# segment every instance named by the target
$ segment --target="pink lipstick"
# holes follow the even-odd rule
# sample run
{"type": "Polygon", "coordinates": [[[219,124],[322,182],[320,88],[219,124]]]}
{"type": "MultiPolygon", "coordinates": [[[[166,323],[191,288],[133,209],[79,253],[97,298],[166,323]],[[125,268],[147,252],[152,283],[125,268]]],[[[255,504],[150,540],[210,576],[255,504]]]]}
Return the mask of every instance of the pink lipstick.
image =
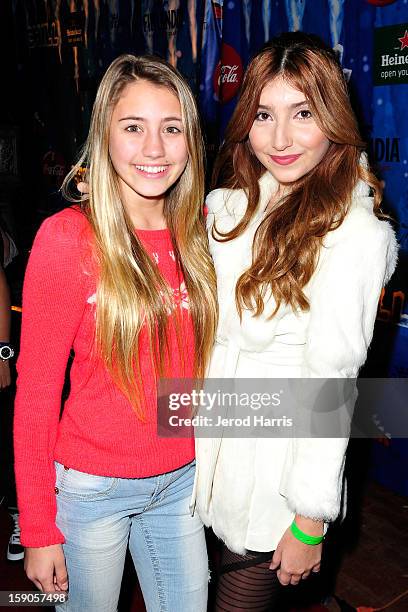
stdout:
{"type": "Polygon", "coordinates": [[[296,161],[300,156],[300,154],[296,154],[298,155],[277,156],[270,155],[272,156],[270,156],[273,161],[281,165],[289,165],[296,161]]]}

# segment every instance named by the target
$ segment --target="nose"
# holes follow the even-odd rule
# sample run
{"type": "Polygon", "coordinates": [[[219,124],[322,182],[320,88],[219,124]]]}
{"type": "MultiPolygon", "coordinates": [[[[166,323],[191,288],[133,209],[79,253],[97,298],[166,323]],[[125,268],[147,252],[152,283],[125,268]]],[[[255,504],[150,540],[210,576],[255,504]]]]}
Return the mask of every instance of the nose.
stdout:
{"type": "Polygon", "coordinates": [[[275,121],[272,139],[272,144],[275,150],[282,151],[289,147],[293,144],[293,141],[290,127],[287,121],[284,120],[280,121],[275,121]]]}
{"type": "Polygon", "coordinates": [[[152,159],[163,157],[165,154],[163,138],[160,130],[150,129],[145,132],[143,143],[142,152],[144,156],[152,159]]]}

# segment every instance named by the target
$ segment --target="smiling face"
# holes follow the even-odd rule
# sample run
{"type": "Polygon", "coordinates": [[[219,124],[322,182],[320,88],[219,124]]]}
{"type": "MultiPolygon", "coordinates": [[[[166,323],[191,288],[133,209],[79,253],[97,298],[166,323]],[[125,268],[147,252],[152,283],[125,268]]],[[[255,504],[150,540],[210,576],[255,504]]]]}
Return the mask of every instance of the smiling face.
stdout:
{"type": "Polygon", "coordinates": [[[138,80],[125,87],[112,113],[109,136],[109,153],[114,168],[118,176],[125,207],[132,209],[154,205],[163,205],[166,192],[173,186],[185,169],[189,157],[183,127],[180,102],[174,93],[165,87],[153,84],[145,80],[138,80]]]}
{"type": "Polygon", "coordinates": [[[324,157],[329,147],[330,142],[315,122],[311,111],[303,93],[293,87],[281,77],[277,77],[264,87],[261,94],[257,113],[249,134],[249,141],[255,155],[262,164],[274,177],[282,187],[286,187],[312,170],[324,157]]]}

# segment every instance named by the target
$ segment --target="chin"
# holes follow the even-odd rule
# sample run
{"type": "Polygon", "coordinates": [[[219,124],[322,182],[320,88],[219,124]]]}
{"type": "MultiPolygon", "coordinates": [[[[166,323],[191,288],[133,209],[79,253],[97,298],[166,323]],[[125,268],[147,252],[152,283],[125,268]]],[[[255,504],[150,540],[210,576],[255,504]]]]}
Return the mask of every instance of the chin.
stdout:
{"type": "Polygon", "coordinates": [[[139,186],[133,188],[135,192],[139,193],[142,197],[149,198],[161,197],[165,194],[167,190],[167,186],[159,185],[153,185],[146,188],[142,188],[139,186]]]}
{"type": "Polygon", "coordinates": [[[140,193],[141,196],[147,200],[158,200],[164,197],[166,193],[166,191],[161,190],[158,192],[146,192],[140,193]]]}
{"type": "Polygon", "coordinates": [[[280,184],[289,185],[293,183],[299,179],[303,176],[303,173],[295,172],[276,172],[272,169],[271,172],[274,177],[280,184]]]}

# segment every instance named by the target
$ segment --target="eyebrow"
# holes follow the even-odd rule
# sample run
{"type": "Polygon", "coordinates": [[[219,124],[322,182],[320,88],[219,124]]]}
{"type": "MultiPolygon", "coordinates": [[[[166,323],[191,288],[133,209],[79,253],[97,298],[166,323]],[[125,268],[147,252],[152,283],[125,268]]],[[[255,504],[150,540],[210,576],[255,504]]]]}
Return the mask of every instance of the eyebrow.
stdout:
{"type": "MultiPolygon", "coordinates": [[[[308,101],[306,100],[305,100],[289,105],[289,108],[293,110],[302,106],[307,105],[308,105],[308,101]]],[[[267,105],[263,105],[259,104],[257,109],[273,110],[273,107],[267,105]]]]}
{"type": "MultiPolygon", "coordinates": [[[[142,117],[132,116],[125,116],[127,117],[120,118],[119,121],[125,121],[129,120],[138,121],[146,121],[146,118],[142,117]]],[[[176,121],[182,122],[182,121],[181,117],[174,116],[170,116],[168,117],[164,117],[161,122],[176,121]]]]}

